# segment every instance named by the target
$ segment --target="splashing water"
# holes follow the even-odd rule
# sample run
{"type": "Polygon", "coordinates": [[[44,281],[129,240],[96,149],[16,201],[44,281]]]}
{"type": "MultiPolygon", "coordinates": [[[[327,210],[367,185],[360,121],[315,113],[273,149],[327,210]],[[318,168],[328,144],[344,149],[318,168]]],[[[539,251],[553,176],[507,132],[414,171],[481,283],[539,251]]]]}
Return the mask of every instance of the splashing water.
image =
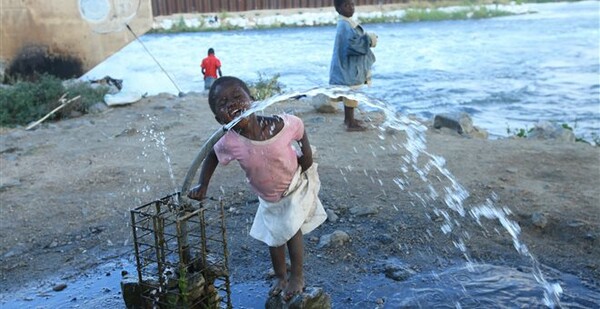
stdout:
{"type": "MultiPolygon", "coordinates": [[[[150,147],[156,147],[161,151],[163,156],[166,161],[169,174],[173,191],[173,192],[177,192],[177,187],[175,183],[175,178],[172,166],[171,159],[169,155],[165,136],[164,131],[155,129],[158,127],[158,120],[156,116],[144,115],[151,123],[150,127],[145,127],[141,132],[143,136],[140,140],[142,142],[146,142],[148,138],[151,143],[144,145],[144,152],[141,154],[145,156],[146,150],[150,147]]],[[[151,189],[146,185],[143,189],[144,192],[151,189]]]]}
{"type": "MultiPolygon", "coordinates": [[[[382,111],[385,116],[385,121],[379,127],[380,132],[384,132],[388,129],[404,131],[407,137],[402,146],[409,152],[402,157],[400,169],[403,174],[393,179],[394,183],[402,190],[406,190],[411,183],[407,176],[409,171],[414,171],[422,182],[426,184],[429,192],[425,194],[409,191],[409,195],[413,196],[425,207],[432,207],[435,214],[443,218],[441,229],[444,234],[448,234],[461,226],[460,219],[468,216],[475,221],[478,225],[483,226],[481,218],[497,220],[510,236],[517,252],[531,261],[533,275],[535,279],[544,289],[543,303],[549,307],[560,307],[560,296],[563,292],[561,286],[557,283],[550,283],[544,277],[537,260],[519,239],[521,230],[518,223],[508,218],[511,212],[508,208],[498,208],[493,203],[498,199],[494,191],[484,204],[471,206],[465,204],[465,200],[469,197],[469,193],[455,178],[445,166],[445,158],[428,153],[425,136],[426,126],[401,114],[397,113],[389,104],[346,87],[315,88],[301,92],[291,92],[272,97],[265,100],[255,102],[251,108],[222,128],[226,130],[231,129],[243,118],[255,112],[263,110],[275,103],[299,98],[303,96],[310,97],[318,95],[324,95],[332,99],[343,97],[358,101],[366,106],[382,111]],[[450,184],[442,188],[441,192],[434,187],[429,179],[433,172],[440,173],[450,184]],[[441,196],[446,208],[441,209],[431,205],[441,196]]],[[[457,239],[453,241],[454,245],[463,255],[467,261],[467,267],[470,271],[474,271],[473,263],[467,250],[466,243],[462,236],[458,233],[457,239]]],[[[385,139],[384,135],[380,133],[379,139],[385,139]]],[[[469,235],[466,232],[462,234],[468,239],[469,235]]],[[[343,176],[344,172],[340,170],[343,176]]]]}

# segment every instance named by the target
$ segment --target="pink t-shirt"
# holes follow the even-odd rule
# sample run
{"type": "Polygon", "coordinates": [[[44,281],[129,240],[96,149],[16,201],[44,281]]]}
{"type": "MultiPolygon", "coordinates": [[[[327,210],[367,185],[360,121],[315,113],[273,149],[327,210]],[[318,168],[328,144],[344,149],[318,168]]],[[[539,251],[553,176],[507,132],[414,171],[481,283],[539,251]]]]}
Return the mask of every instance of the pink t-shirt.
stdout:
{"type": "Polygon", "coordinates": [[[287,190],[298,167],[297,155],[292,142],[301,140],[304,134],[304,125],[301,119],[292,115],[281,115],[284,125],[281,131],[270,139],[263,141],[256,141],[245,138],[233,130],[229,131],[213,146],[220,164],[226,165],[233,160],[237,160],[244,171],[249,182],[256,193],[263,199],[270,202],[276,202],[280,200],[283,193],[287,190]]]}

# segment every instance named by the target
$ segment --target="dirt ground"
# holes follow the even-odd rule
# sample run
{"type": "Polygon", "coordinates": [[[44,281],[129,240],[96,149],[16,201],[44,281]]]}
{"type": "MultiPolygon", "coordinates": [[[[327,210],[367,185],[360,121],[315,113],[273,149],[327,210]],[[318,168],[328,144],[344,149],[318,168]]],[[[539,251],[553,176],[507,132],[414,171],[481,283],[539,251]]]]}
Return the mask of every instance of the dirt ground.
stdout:
{"type": "MultiPolygon", "coordinates": [[[[337,219],[327,222],[305,237],[307,285],[323,287],[340,306],[351,301],[341,290],[344,282],[352,282],[367,274],[382,273],[378,265],[388,258],[398,258],[417,272],[439,269],[464,261],[463,254],[452,243],[464,234],[467,254],[472,260],[499,265],[528,265],[527,259],[516,252],[511,238],[496,220],[482,219],[480,227],[468,212],[491,198],[498,209],[510,209],[509,219],[521,226],[519,239],[544,266],[576,276],[593,290],[600,290],[600,148],[581,143],[565,143],[519,139],[486,140],[470,138],[429,128],[426,132],[427,152],[444,158],[447,169],[469,194],[464,203],[464,216],[446,207],[442,197],[428,200],[432,187],[443,197],[444,187],[452,184],[439,171],[431,170],[424,181],[413,171],[403,171],[406,133],[378,130],[383,118],[380,114],[358,115],[370,120],[368,131],[347,133],[342,125],[342,113],[321,114],[301,101],[271,106],[269,113],[290,112],[303,118],[312,144],[322,183],[321,196],[325,208],[336,214],[337,219]],[[338,246],[318,247],[320,239],[335,231],[345,231],[351,240],[338,246]],[[445,212],[451,216],[454,227],[450,233],[442,233],[445,212]],[[404,190],[398,184],[398,179],[406,179],[404,190]]],[[[3,129],[0,134],[0,236],[1,292],[5,294],[29,283],[59,274],[64,278],[84,274],[99,264],[133,254],[129,210],[179,190],[189,166],[201,145],[218,128],[203,94],[190,94],[181,98],[169,95],[147,97],[134,104],[55,123],[45,123],[35,130],[3,129]]],[[[208,195],[225,199],[228,211],[227,222],[231,272],[236,281],[263,280],[270,266],[267,248],[247,235],[257,203],[237,163],[217,168],[208,195]]],[[[422,153],[422,162],[426,163],[427,156],[422,153]]]]}

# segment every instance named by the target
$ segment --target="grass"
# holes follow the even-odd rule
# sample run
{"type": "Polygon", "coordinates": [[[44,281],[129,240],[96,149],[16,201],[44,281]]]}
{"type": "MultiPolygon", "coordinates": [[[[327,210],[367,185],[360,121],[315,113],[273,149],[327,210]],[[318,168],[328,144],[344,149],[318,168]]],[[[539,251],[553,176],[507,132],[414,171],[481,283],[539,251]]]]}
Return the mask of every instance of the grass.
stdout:
{"type": "Polygon", "coordinates": [[[81,98],[69,104],[48,118],[49,121],[70,118],[74,114],[84,114],[88,113],[89,107],[99,102],[103,102],[103,98],[109,89],[105,87],[93,88],[88,84],[83,82],[70,85],[65,87],[59,78],[49,75],[42,75],[34,82],[25,81],[17,82],[12,86],[0,88],[0,126],[7,127],[14,127],[20,125],[25,125],[41,118],[60,105],[59,100],[63,94],[67,93],[66,100],[70,99],[80,95],[81,98]]]}

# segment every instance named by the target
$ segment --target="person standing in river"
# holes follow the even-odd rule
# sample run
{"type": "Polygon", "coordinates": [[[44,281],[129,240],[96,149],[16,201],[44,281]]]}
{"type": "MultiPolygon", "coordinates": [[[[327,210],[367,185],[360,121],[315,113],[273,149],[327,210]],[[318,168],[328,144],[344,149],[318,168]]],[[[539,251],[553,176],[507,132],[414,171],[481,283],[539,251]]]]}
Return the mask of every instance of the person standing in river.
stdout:
{"type": "Polygon", "coordinates": [[[209,90],[211,86],[217,78],[222,76],[221,67],[221,63],[219,59],[215,55],[214,49],[209,47],[207,57],[203,59],[201,65],[202,73],[204,77],[204,89],[209,90]]]}
{"type": "MultiPolygon", "coordinates": [[[[361,25],[352,19],[355,11],[353,0],[334,0],[334,5],[336,10],[339,14],[333,51],[330,68],[329,85],[341,85],[350,87],[356,89],[365,84],[371,85],[371,67],[375,61],[375,57],[371,49],[377,45],[377,35],[365,32],[361,25]]],[[[344,123],[347,127],[347,131],[364,131],[366,128],[362,125],[362,121],[355,119],[354,115],[354,111],[358,106],[358,101],[343,97],[344,107],[344,123]]]]}

